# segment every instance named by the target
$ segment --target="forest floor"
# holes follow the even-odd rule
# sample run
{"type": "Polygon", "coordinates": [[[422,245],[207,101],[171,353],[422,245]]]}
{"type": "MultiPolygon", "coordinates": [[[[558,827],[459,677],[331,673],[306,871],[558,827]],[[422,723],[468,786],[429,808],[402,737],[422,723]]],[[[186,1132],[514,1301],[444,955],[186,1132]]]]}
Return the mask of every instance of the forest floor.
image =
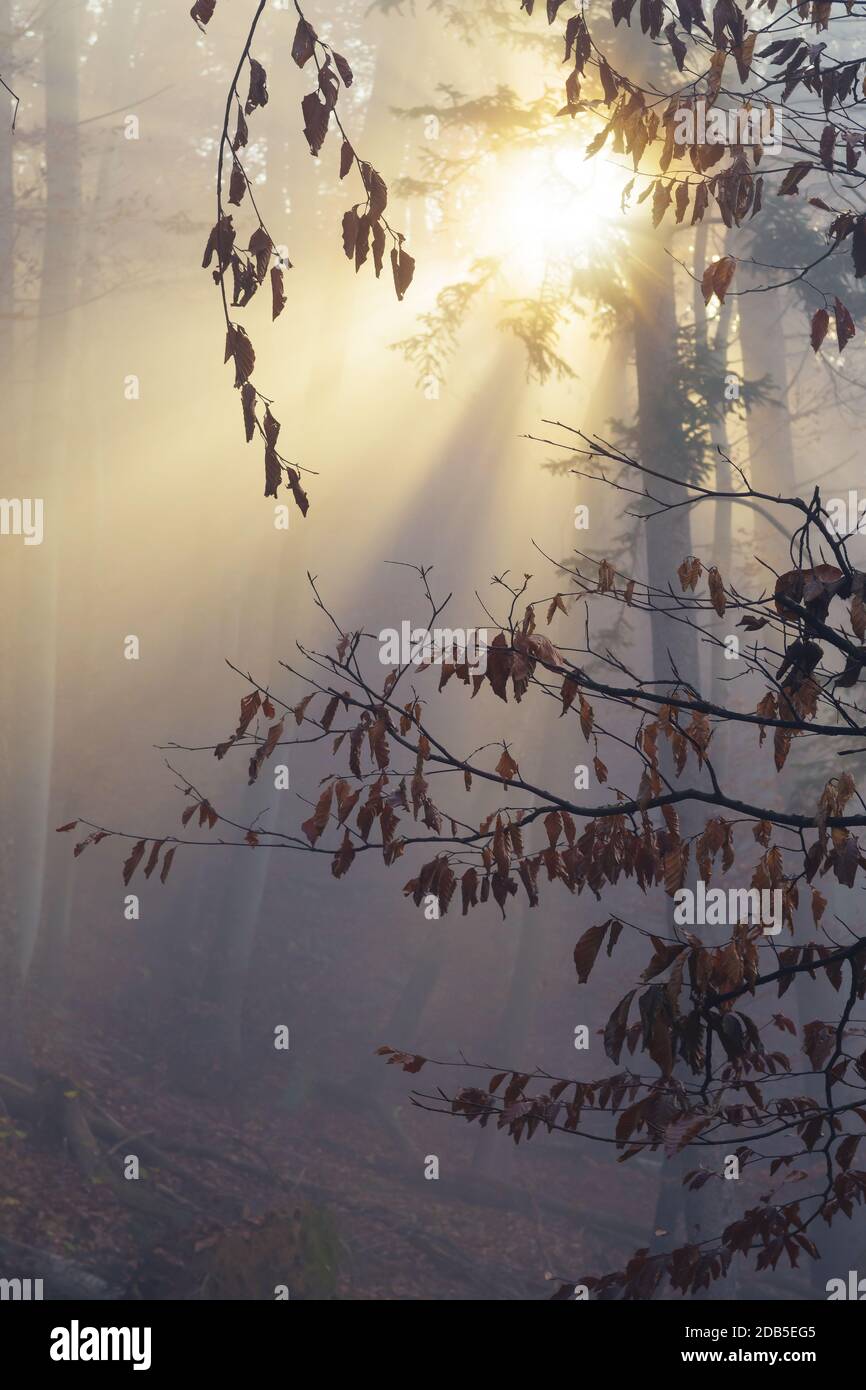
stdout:
{"type": "MultiPolygon", "coordinates": [[[[0,1277],[54,1275],[102,1281],[80,1296],[120,1299],[274,1299],[278,1287],[292,1299],[545,1301],[565,1282],[619,1268],[653,1236],[660,1167],[645,1159],[612,1165],[610,1154],[569,1135],[540,1135],[516,1151],[509,1137],[454,1118],[436,1117],[433,1144],[444,1157],[437,1181],[423,1176],[431,1143],[430,1115],[408,1103],[390,1107],[375,1077],[395,1078],[395,1069],[372,1070],[372,1090],[321,1082],[288,1088],[283,1063],[229,1087],[218,1078],[190,1087],[142,1050],[142,1029],[119,1010],[84,1024],[80,1009],[42,1017],[27,1087],[0,1074],[0,1277]],[[124,1178],[131,1155],[140,1162],[139,1178],[124,1178]]],[[[762,1278],[744,1272],[734,1297],[770,1299],[812,1298],[808,1271],[780,1271],[762,1278]]],[[[396,1088],[405,1102],[411,1086],[396,1088]]]]}
{"type": "MultiPolygon", "coordinates": [[[[583,1153],[578,1166],[570,1141],[531,1157],[530,1181],[504,1181],[477,1158],[478,1126],[442,1119],[466,1134],[462,1163],[448,1165],[458,1176],[426,1181],[412,1133],[417,1111],[402,1111],[399,1130],[381,1104],[341,1098],[336,1089],[318,1092],[287,1110],[277,1078],[261,1078],[228,1103],[181,1092],[161,1071],[118,1045],[116,1037],[85,1032],[69,1018],[56,1020],[49,1042],[40,1047],[39,1069],[61,1079],[66,1105],[91,1104],[115,1123],[122,1138],[103,1147],[99,1166],[84,1172],[76,1145],[28,1118],[0,1106],[0,1254],[5,1240],[53,1255],[105,1281],[113,1298],[272,1298],[279,1284],[294,1298],[414,1300],[545,1300],[562,1280],[618,1267],[651,1231],[656,1181],[652,1171],[633,1165],[627,1205],[606,1218],[606,1168],[583,1153]],[[125,1163],[149,1144],[170,1157],[166,1164],[140,1157],[140,1178],[122,1180],[125,1163]],[[146,1184],[157,1192],[167,1211],[141,1211],[136,1200],[146,1184]]],[[[491,1153],[508,1143],[506,1136],[494,1135],[491,1153]]]]}

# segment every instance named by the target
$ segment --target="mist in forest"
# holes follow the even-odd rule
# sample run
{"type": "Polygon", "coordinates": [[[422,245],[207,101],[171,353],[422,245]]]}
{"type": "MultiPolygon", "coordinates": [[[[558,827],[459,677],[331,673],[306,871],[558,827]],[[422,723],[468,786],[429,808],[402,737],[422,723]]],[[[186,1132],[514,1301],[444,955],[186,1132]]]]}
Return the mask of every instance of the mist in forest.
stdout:
{"type": "MultiPolygon", "coordinates": [[[[240,204],[220,195],[243,247],[259,215],[271,234],[287,302],[274,319],[269,287],[236,311],[255,347],[256,406],[280,419],[279,451],[310,501],[305,517],[286,486],[269,496],[259,430],[248,444],[214,264],[201,267],[217,211],[217,166],[226,102],[257,6],[146,4],[133,0],[0,1],[0,115],[0,384],[3,424],[2,872],[0,1068],[0,1274],[44,1279],[53,1299],[546,1300],[560,1282],[623,1267],[635,1249],[707,1236],[763,1193],[766,1175],[689,1192],[681,1176],[699,1160],[656,1145],[622,1163],[592,1103],[578,1133],[513,1133],[442,1111],[485,1070],[591,1081],[610,1070],[601,1039],[613,1008],[643,978],[645,938],[626,938],[578,984],[574,944],[592,925],[616,918],[665,937],[672,900],[626,876],[602,889],[517,891],[464,914],[458,889],[446,913],[405,888],[430,856],[414,842],[398,858],[359,852],[349,872],[336,874],[333,843],[300,831],[350,748],[332,748],[349,708],[311,736],[298,716],[305,652],[332,652],[337,633],[366,633],[368,679],[384,680],[377,635],[428,625],[433,602],[449,601],[437,624],[492,633],[523,617],[529,594],[545,596],[532,621],[559,648],[591,646],[575,664],[660,686],[669,673],[752,710],[764,687],[690,627],[640,606],[605,609],[597,564],[668,592],[688,556],[718,569],[729,592],[767,597],[791,563],[788,537],[766,506],[704,502],[647,517],[646,492],[670,501],[671,486],[591,466],[573,429],[709,489],[738,490],[740,468],[764,494],[848,499],[864,408],[857,346],[812,350],[809,288],[794,278],[775,292],[706,298],[700,279],[709,260],[730,255],[773,266],[800,266],[821,250],[806,198],[775,199],[743,225],[655,217],[624,151],[585,157],[601,102],[562,115],[561,39],[540,16],[491,0],[472,21],[451,5],[321,4],[305,18],[352,69],[321,152],[313,158],[300,105],[317,72],[292,58],[298,12],[279,0],[265,5],[250,51],[267,72],[267,101],[251,109],[240,204]],[[343,214],[368,196],[360,163],[341,179],[341,139],[388,184],[386,217],[414,259],[414,279],[399,299],[389,265],[346,257],[343,214]],[[251,744],[281,717],[286,739],[250,774],[251,744]],[[437,1063],[406,1071],[379,1048],[437,1063]],[[255,721],[235,734],[252,689],[255,721]],[[574,566],[593,583],[574,599],[574,566]]],[[[492,697],[430,667],[407,678],[443,744],[491,772],[510,753],[525,784],[596,805],[634,791],[634,723],[625,701],[595,711],[611,741],[604,749],[561,704],[556,680],[540,700],[492,697]]],[[[753,729],[717,733],[717,762],[744,802],[811,806],[838,766],[832,749],[795,739],[782,789],[753,729]]],[[[706,1297],[814,1298],[864,1250],[862,1219],[824,1233],[820,1259],[770,1270],[741,1265],[706,1297]]],[[[494,807],[486,784],[427,773],[440,818],[475,826],[494,807]]],[[[810,278],[862,317],[863,287],[832,262],[810,278]]],[[[605,30],[624,63],[646,54],[636,23],[605,30]]],[[[829,981],[819,980],[805,1017],[783,1000],[798,1028],[836,1004],[829,981]]],[[[841,882],[816,880],[833,916],[854,923],[841,882]]],[[[544,802],[507,783],[504,804],[530,813],[544,802]]],[[[649,1071],[650,1061],[627,1049],[617,1070],[649,1071]]]]}

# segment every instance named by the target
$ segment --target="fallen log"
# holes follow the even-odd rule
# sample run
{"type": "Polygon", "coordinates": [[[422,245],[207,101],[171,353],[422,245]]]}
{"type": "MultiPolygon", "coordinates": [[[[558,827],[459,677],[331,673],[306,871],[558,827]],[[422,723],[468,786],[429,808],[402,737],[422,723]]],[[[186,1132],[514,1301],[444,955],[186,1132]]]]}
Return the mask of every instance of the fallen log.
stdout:
{"type": "Polygon", "coordinates": [[[49,1252],[5,1238],[0,1237],[0,1277],[8,1279],[42,1280],[42,1299],[54,1301],[100,1301],[122,1300],[125,1295],[125,1283],[119,1277],[116,1282],[96,1275],[84,1266],[49,1252]]]}
{"type": "MultiPolygon", "coordinates": [[[[144,1217],[180,1230],[201,1214],[199,1207],[190,1200],[146,1180],[125,1178],[97,1138],[94,1127],[106,1129],[97,1109],[89,1097],[65,1077],[42,1073],[33,1088],[0,1073],[0,1096],[10,1113],[30,1124],[42,1141],[66,1149],[82,1176],[92,1182],[105,1185],[122,1204],[144,1217]]],[[[128,1138],[133,1144],[133,1136],[112,1125],[109,1133],[114,1142],[128,1138]]],[[[166,1159],[165,1168],[181,1173],[166,1159]]],[[[148,1147],[155,1160],[156,1151],[148,1147]]]]}

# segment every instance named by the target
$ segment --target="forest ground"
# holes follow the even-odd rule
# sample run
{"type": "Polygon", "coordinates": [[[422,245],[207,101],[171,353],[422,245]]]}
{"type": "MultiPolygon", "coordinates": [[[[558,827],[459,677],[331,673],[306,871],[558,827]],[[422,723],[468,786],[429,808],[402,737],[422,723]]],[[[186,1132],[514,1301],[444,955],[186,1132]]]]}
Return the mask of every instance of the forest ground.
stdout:
{"type": "MultiPolygon", "coordinates": [[[[606,1164],[583,1149],[578,1165],[573,1141],[562,1139],[533,1154],[531,1184],[515,1186],[473,1169],[472,1155],[479,1128],[442,1118],[461,1134],[459,1177],[425,1181],[413,1137],[421,1111],[402,1110],[399,1130],[388,1123],[386,1111],[345,1105],[335,1090],[286,1111],[283,1084],[275,1074],[243,1089],[241,1101],[218,1101],[176,1090],[165,1076],[111,1035],[83,1032],[71,1017],[57,1018],[50,1045],[43,1046],[40,1064],[92,1097],[129,1131],[129,1152],[145,1137],[172,1154],[172,1172],[143,1164],[143,1180],[190,1206],[176,1223],[145,1218],[100,1181],[86,1178],[65,1146],[8,1115],[0,1115],[0,1200],[4,1241],[39,1248],[104,1281],[108,1297],[123,1299],[272,1299],[276,1284],[285,1284],[294,1299],[387,1300],[545,1300],[558,1285],[549,1281],[617,1267],[647,1238],[655,1205],[656,1177],[648,1166],[632,1163],[626,1201],[608,1213],[606,1164]]],[[[741,1289],[740,1297],[809,1297],[784,1281],[741,1289]]]]}
{"type": "MultiPolygon", "coordinates": [[[[334,1087],[287,1109],[278,1072],[232,1092],[241,1099],[217,1100],[176,1088],[167,1074],[119,1038],[116,1028],[83,1028],[78,1013],[55,1014],[48,1041],[39,1045],[39,1073],[62,1077],[72,1092],[91,1098],[131,1136],[111,1157],[118,1164],[145,1139],[171,1155],[172,1172],[142,1162],[142,1178],[184,1205],[177,1223],[153,1219],[128,1205],[103,1181],[83,1175],[66,1143],[9,1113],[0,1116],[0,1205],[3,1209],[3,1239],[48,1252],[100,1278],[118,1298],[272,1298],[275,1284],[287,1284],[291,1297],[403,1300],[544,1300],[557,1285],[544,1280],[611,1266],[634,1250],[653,1215],[655,1183],[652,1173],[633,1167],[628,1207],[605,1218],[605,1165],[565,1140],[533,1155],[531,1185],[515,1186],[472,1168],[479,1129],[448,1118],[449,1166],[459,1177],[425,1181],[413,1133],[422,1112],[403,1107],[399,1128],[390,1124],[387,1109],[348,1103],[334,1087]]],[[[493,1145],[512,1142],[497,1135],[493,1145]]]]}

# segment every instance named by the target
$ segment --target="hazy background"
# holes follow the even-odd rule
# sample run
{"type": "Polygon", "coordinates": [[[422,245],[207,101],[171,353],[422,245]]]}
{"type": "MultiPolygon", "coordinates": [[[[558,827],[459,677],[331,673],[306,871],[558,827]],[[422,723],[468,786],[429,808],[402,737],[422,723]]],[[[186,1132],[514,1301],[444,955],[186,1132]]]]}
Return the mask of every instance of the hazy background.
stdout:
{"type": "MultiPolygon", "coordinates": [[[[256,385],[275,401],[285,453],[309,469],[310,514],[277,531],[257,447],[244,445],[240,406],[224,356],[220,295],[199,262],[214,217],[216,145],[225,97],[253,6],[222,1],[203,36],[182,4],[53,2],[31,8],[0,0],[0,72],[21,98],[15,133],[0,125],[0,290],[4,496],[45,498],[45,543],[0,538],[3,595],[2,922],[10,1059],[25,1071],[47,1066],[111,1099],[132,1129],[249,1143],[299,1184],[292,1196],[239,1192],[235,1214],[206,1210],[219,1229],[308,1196],[337,1229],[340,1298],[544,1298],[546,1272],[567,1277],[612,1268],[654,1231],[660,1165],[649,1160],[618,1169],[610,1154],[557,1134],[526,1147],[408,1107],[413,1079],[370,1059],[378,1044],[591,1077],[607,1069],[597,1038],[589,1057],[572,1047],[576,1024],[600,1025],[629,985],[628,952],[579,992],[570,955],[579,931],[615,911],[648,913],[629,888],[605,905],[548,894],[533,913],[518,901],[505,924],[495,907],[429,924],[400,891],[415,865],[360,861],[336,884],[325,857],[181,847],[167,885],[140,880],[141,920],[124,920],[123,850],[111,839],[73,859],[73,840],[53,828],[78,816],[148,837],[179,833],[182,806],[166,756],[223,810],[247,819],[267,805],[280,828],[297,827],[327,765],[314,753],[290,754],[292,791],[246,786],[246,757],[158,751],[157,744],[211,745],[233,731],[243,686],[225,658],[292,700],[304,693],[276,663],[326,636],[305,576],[310,570],[343,626],[372,630],[426,617],[420,593],[390,559],[434,565],[433,588],[452,593],[451,625],[480,624],[492,574],[532,572],[546,594],[559,583],[532,543],[559,559],[576,544],[600,557],[629,535],[635,573],[646,565],[643,537],[625,522],[626,499],[546,467],[554,451],[524,438],[548,416],[588,429],[633,428],[637,387],[628,318],[630,269],[661,256],[674,318],[693,324],[693,285],[663,249],[650,253],[645,209],[618,214],[626,168],[583,166],[588,124],[555,122],[558,45],[543,24],[501,7],[524,44],[478,25],[475,44],[428,7],[385,13],[347,2],[306,12],[357,71],[344,114],[358,147],[392,186],[390,214],[418,263],[404,303],[366,265],[357,277],[341,251],[340,215],[360,194],[339,185],[337,136],[312,160],[301,132],[300,99],[311,83],[290,61],[295,13],[270,4],[252,51],[269,71],[270,104],[251,118],[250,170],[265,220],[292,257],[284,315],[271,326],[268,300],[239,313],[257,348],[256,385]],[[424,120],[394,114],[491,94],[503,83],[533,112],[524,132],[480,114],[475,126],[442,123],[437,146],[464,164],[434,206],[398,182],[427,178],[424,120]],[[433,400],[395,343],[413,335],[445,286],[465,281],[482,257],[499,263],[462,322],[433,400]],[[524,343],[504,325],[516,301],[542,303],[556,302],[556,351],[569,371],[534,371],[524,343]],[[591,505],[590,532],[574,532],[575,503],[591,505]],[[274,1054],[273,1028],[290,1025],[291,1051],[274,1054]],[[440,1183],[422,1180],[426,1155],[440,1157],[440,1183]],[[140,638],[140,661],[123,659],[128,634],[140,638]],[[124,398],[128,376],[139,378],[140,399],[124,398]]],[[[845,497],[862,404],[850,349],[843,381],[831,354],[813,359],[795,292],[732,311],[725,369],[782,393],[785,409],[755,400],[751,418],[731,412],[725,441],[740,464],[803,488],[833,467],[845,497]],[[747,368],[757,342],[767,351],[760,374],[747,368]]],[[[118,1205],[83,1221],[79,1179],[57,1160],[56,1188],[13,1141],[0,1148],[8,1237],[107,1270],[114,1245],[127,1265],[146,1268],[158,1236],[134,1228],[118,1205]]],[[[523,775],[566,793],[586,745],[540,712],[472,707],[449,686],[436,719],[467,751],[488,737],[513,736],[523,775]]],[[[662,536],[655,553],[673,569],[687,551],[716,557],[713,514],[699,510],[691,536],[662,536]]],[[[756,521],[740,513],[726,542],[740,572],[755,575],[756,521]]],[[[637,624],[619,635],[634,665],[651,663],[653,638],[637,624]]],[[[161,1269],[145,1287],[159,1296],[193,1296],[161,1269]]],[[[696,231],[665,233],[674,256],[692,261],[696,231]]],[[[755,1297],[785,1296],[783,1279],[749,1287],[755,1297]]],[[[784,553],[770,537],[761,556],[784,568],[784,553]]],[[[669,410],[683,412],[683,386],[670,382],[669,410]]],[[[722,233],[711,225],[702,254],[719,253],[722,233]]]]}

